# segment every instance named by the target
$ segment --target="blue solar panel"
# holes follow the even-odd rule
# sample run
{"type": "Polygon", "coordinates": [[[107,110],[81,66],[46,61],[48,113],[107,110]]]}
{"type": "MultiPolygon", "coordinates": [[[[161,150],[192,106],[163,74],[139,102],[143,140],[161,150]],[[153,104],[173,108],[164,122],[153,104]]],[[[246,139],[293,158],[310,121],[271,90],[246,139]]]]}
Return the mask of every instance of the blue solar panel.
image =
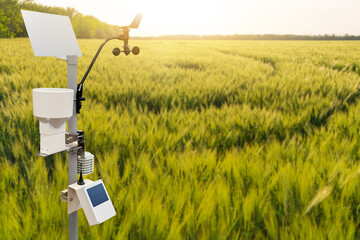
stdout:
{"type": "Polygon", "coordinates": [[[103,184],[99,184],[95,186],[88,189],[87,188],[87,192],[89,196],[92,203],[93,207],[95,207],[109,200],[104,188],[103,184]]]}

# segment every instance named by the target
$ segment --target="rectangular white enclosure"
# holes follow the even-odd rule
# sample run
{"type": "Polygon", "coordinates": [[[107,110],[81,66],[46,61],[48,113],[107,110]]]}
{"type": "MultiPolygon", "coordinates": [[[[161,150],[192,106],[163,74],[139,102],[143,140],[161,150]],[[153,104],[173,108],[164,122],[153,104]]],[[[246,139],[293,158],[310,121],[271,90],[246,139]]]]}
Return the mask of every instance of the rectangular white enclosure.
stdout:
{"type": "Polygon", "coordinates": [[[79,47],[69,17],[65,16],[29,11],[25,10],[21,10],[21,11],[29,37],[33,51],[35,56],[50,56],[59,58],[65,60],[67,55],[74,55],[81,57],[82,55],[79,47]]]}
{"type": "Polygon", "coordinates": [[[73,203],[70,203],[69,209],[69,213],[70,213],[81,208],[83,208],[85,214],[90,225],[90,226],[94,225],[99,224],[112,217],[116,215],[116,212],[111,201],[103,182],[101,179],[93,182],[85,178],[85,185],[79,185],[76,183],[69,185],[69,198],[73,198],[73,203]]]}

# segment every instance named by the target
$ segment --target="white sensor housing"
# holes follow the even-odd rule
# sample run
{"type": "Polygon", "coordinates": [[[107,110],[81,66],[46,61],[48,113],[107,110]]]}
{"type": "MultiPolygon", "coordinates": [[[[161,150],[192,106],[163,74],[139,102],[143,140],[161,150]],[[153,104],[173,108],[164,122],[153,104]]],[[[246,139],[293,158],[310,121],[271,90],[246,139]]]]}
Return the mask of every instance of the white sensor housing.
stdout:
{"type": "Polygon", "coordinates": [[[38,88],[33,90],[33,113],[40,123],[40,154],[49,155],[66,150],[65,143],[66,122],[73,114],[74,91],[72,89],[58,88],[38,88]]]}
{"type": "Polygon", "coordinates": [[[75,183],[68,186],[68,197],[69,201],[68,208],[68,212],[69,214],[82,208],[83,208],[85,214],[90,226],[96,225],[101,223],[116,215],[116,212],[111,201],[104,184],[101,179],[94,182],[88,179],[84,179],[85,185],[79,185],[75,183]]]}

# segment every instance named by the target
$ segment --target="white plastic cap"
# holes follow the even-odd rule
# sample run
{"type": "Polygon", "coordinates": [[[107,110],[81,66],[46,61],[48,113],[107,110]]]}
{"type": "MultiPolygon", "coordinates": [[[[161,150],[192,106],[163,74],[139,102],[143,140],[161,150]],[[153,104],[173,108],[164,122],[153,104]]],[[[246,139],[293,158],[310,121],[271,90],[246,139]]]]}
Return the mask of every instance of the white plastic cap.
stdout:
{"type": "Polygon", "coordinates": [[[57,118],[70,118],[73,114],[73,108],[74,92],[72,89],[60,88],[38,88],[33,90],[33,113],[35,117],[40,118],[46,118],[50,119],[57,118]]]}

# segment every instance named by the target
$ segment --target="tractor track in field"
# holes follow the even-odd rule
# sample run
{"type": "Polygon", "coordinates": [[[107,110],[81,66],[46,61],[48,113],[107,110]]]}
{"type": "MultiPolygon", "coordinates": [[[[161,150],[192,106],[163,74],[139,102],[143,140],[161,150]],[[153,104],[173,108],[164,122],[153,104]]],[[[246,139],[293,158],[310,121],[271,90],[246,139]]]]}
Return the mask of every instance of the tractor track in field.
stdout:
{"type": "MultiPolygon", "coordinates": [[[[266,142],[269,138],[274,137],[282,143],[286,138],[285,135],[292,137],[298,134],[302,136],[308,136],[315,130],[327,125],[328,121],[335,113],[348,111],[349,107],[357,103],[360,96],[360,83],[359,86],[352,92],[348,94],[345,98],[336,100],[331,104],[321,110],[323,111],[316,112],[315,108],[313,112],[309,112],[308,118],[303,121],[295,123],[282,129],[277,129],[280,125],[275,124],[275,127],[269,129],[268,136],[260,139],[254,136],[243,140],[241,143],[230,144],[230,147],[241,146],[245,144],[259,143],[266,142]],[[308,131],[308,127],[314,130],[308,131]],[[284,135],[283,132],[288,133],[284,135]]],[[[273,70],[268,76],[269,79],[279,74],[275,60],[264,57],[252,56],[224,50],[219,50],[220,53],[249,59],[253,61],[257,61],[270,66],[273,70]]],[[[151,106],[147,109],[157,114],[163,106],[160,101],[155,101],[158,103],[151,106]]],[[[358,68],[329,68],[330,70],[343,72],[348,71],[354,72],[358,68]]],[[[196,70],[201,70],[198,65],[182,65],[177,67],[196,70]]],[[[200,109],[198,107],[185,105],[184,111],[200,109]]],[[[115,100],[115,101],[104,106],[108,109],[112,105],[114,105],[121,100],[115,100]]],[[[228,102],[223,101],[216,107],[220,108],[228,102]]],[[[211,106],[214,104],[207,104],[201,107],[201,109],[211,106]]],[[[225,150],[227,147],[219,145],[219,150],[225,150]]],[[[320,65],[313,64],[317,67],[328,67],[328,65],[320,65]]],[[[93,98],[104,105],[102,101],[93,96],[93,98]]],[[[151,102],[153,101],[145,101],[147,98],[138,101],[141,102],[151,102]]],[[[125,98],[131,98],[131,96],[125,96],[125,98]]],[[[129,94],[135,96],[137,94],[129,94]]]]}
{"type": "Polygon", "coordinates": [[[358,75],[360,78],[360,65],[356,64],[358,63],[354,63],[346,64],[348,65],[337,63],[339,64],[332,64],[325,62],[324,62],[320,64],[313,63],[315,66],[320,67],[324,67],[333,71],[336,71],[341,73],[346,72],[354,73],[358,75]]]}
{"type": "MultiPolygon", "coordinates": [[[[360,80],[358,86],[353,92],[349,93],[347,97],[342,101],[338,104],[334,103],[332,107],[328,109],[329,110],[325,113],[320,121],[320,124],[314,124],[319,127],[327,125],[326,124],[328,119],[332,117],[337,111],[346,112],[348,111],[349,107],[355,104],[360,96],[360,80]]],[[[351,72],[356,74],[360,77],[360,66],[354,63],[346,65],[343,64],[330,66],[330,64],[328,63],[319,64],[313,63],[315,67],[319,68],[322,67],[326,68],[332,71],[341,72],[339,73],[347,72],[351,72]]]]}
{"type": "Polygon", "coordinates": [[[252,55],[242,54],[237,52],[226,50],[218,50],[219,53],[227,55],[236,56],[237,56],[260,62],[260,63],[265,64],[271,67],[272,69],[272,71],[271,76],[275,75],[277,67],[275,62],[273,59],[266,57],[260,57],[252,55]]]}
{"type": "MultiPolygon", "coordinates": [[[[356,90],[350,93],[344,100],[339,103],[339,101],[334,103],[328,110],[320,115],[321,116],[312,115],[310,119],[311,124],[318,128],[326,125],[328,120],[338,111],[346,112],[351,105],[355,104],[360,96],[360,83],[356,90]]],[[[261,57],[239,53],[235,51],[223,50],[218,50],[219,53],[227,55],[243,57],[252,60],[258,61],[264,64],[270,65],[273,69],[271,76],[277,75],[276,74],[277,67],[274,59],[265,57],[261,57]]],[[[329,69],[333,71],[344,72],[351,72],[356,74],[360,77],[360,67],[357,63],[345,64],[337,64],[331,65],[328,63],[324,63],[320,65],[314,63],[314,66],[319,67],[324,67],[329,69]]]]}

